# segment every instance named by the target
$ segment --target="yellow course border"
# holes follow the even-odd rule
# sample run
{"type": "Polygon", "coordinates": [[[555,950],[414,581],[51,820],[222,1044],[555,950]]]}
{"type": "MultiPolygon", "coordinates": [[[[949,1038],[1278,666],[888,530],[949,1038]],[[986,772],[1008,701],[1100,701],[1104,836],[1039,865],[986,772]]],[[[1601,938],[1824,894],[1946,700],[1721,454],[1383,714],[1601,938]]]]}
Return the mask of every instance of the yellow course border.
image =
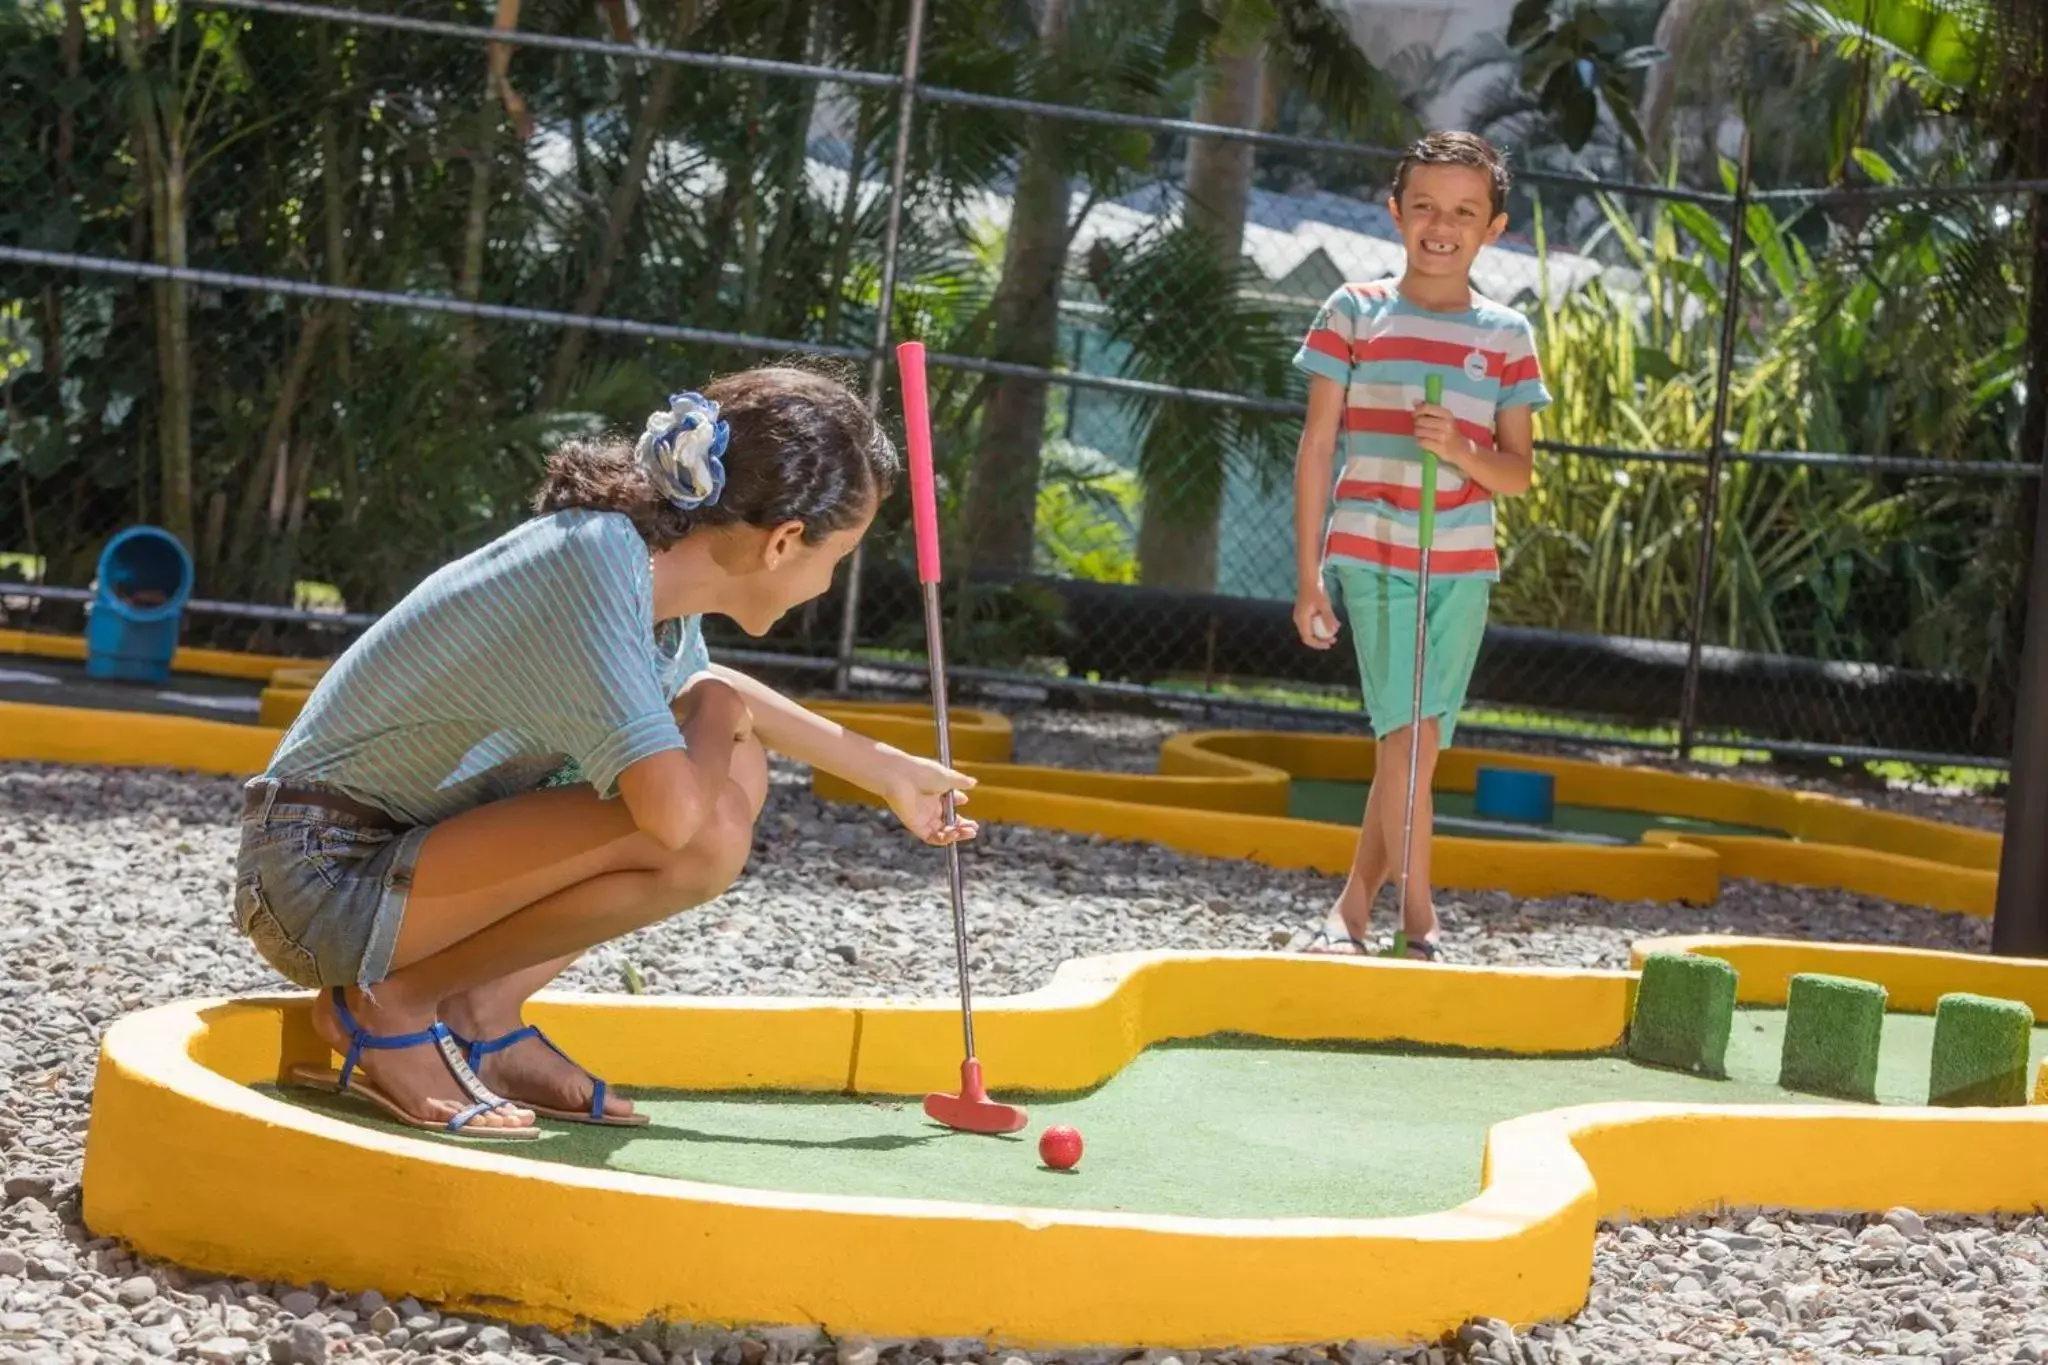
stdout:
{"type": "MultiPolygon", "coordinates": [[[[437,1142],[326,1116],[253,1088],[326,1051],[309,1027],[306,995],[169,1004],[120,1019],[104,1036],[83,1177],[86,1223],[150,1254],[224,1274],[372,1289],[561,1327],[660,1320],[735,1325],[814,1323],[841,1335],[979,1337],[1030,1348],[1108,1344],[1177,1347],[1434,1339],[1476,1314],[1522,1323],[1568,1315],[1584,1304],[1599,1218],[1678,1215],[1732,1204],[1985,1213],[2030,1210],[2048,1202],[2048,1108],[1962,1109],[1608,1103],[1516,1117],[1488,1134],[1481,1194],[1451,1211],[1403,1218],[1210,1219],[760,1191],[536,1162],[487,1145],[437,1142]]],[[[1390,1041],[1531,1053],[1611,1048],[1623,1035],[1636,978],[1629,972],[1482,968],[1260,954],[1141,953],[1066,963],[1042,991],[981,1003],[979,1049],[1007,1090],[1063,1090],[1104,1079],[1152,1043],[1228,1032],[1301,1041],[1390,1041]]],[[[627,1085],[917,1093],[954,1080],[958,1015],[947,1001],[691,1000],[549,994],[538,997],[531,1017],[594,1069],[627,1085]]],[[[1983,960],[1897,950],[1898,972],[1938,989],[2004,989],[1983,960]]],[[[1689,950],[1754,954],[1791,946],[1827,963],[1826,947],[1699,940],[1689,950]]]]}
{"type": "MultiPolygon", "coordinates": [[[[1432,876],[1445,889],[1497,889],[1524,896],[1588,894],[1609,898],[1712,903],[1725,876],[1845,890],[1979,916],[1992,914],[1999,835],[1909,816],[1869,810],[1837,798],[1724,778],[1705,778],[1567,759],[1452,749],[1440,757],[1438,788],[1469,791],[1482,764],[1545,771],[1556,776],[1560,801],[1645,810],[1782,830],[1786,839],[1653,831],[1629,847],[1436,836],[1432,876]]],[[[1211,731],[1172,735],[1161,747],[1158,773],[1099,772],[1012,764],[1012,727],[1000,713],[961,707],[951,713],[955,761],[978,780],[973,809],[976,817],[1105,838],[1156,843],[1192,853],[1337,874],[1348,868],[1356,837],[1349,828],[1287,816],[1288,784],[1294,778],[1368,779],[1377,745],[1363,736],[1263,731],[1211,731]]],[[[0,702],[0,758],[114,764],[139,763],[235,774],[258,771],[326,668],[325,663],[245,657],[238,670],[273,665],[257,726],[0,702]]],[[[916,753],[936,753],[930,709],[922,704],[818,700],[805,703],[821,715],[916,753]]],[[[830,774],[813,773],[813,791],[827,799],[874,803],[877,798],[830,774]]]]}
{"type": "Polygon", "coordinates": [[[1988,956],[1939,950],[1845,943],[1810,942],[1702,934],[1641,940],[1632,945],[1632,965],[1638,970],[1651,952],[1687,952],[1723,959],[1738,971],[1737,1002],[1757,1006],[1784,1006],[1792,975],[1804,973],[1834,974],[1883,985],[1887,993],[1886,1010],[1899,1013],[1933,1014],[1942,993],[1965,991],[2026,1003],[2038,1020],[2048,1021],[2048,960],[1988,956]]]}
{"type": "MultiPolygon", "coordinates": [[[[199,648],[180,647],[173,653],[171,671],[254,681],[267,681],[278,669],[308,664],[307,660],[285,656],[269,656],[199,648]]],[[[80,661],[87,659],[87,644],[85,638],[0,628],[0,653],[80,661]]]]}

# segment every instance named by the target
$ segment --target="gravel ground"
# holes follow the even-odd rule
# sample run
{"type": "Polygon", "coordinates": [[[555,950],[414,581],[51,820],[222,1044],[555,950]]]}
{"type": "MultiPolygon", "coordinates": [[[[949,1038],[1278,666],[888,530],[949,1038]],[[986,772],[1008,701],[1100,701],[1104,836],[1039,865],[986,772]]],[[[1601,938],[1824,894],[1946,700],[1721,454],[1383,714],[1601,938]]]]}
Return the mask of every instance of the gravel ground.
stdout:
{"type": "MultiPolygon", "coordinates": [[[[279,986],[234,934],[228,918],[235,784],[154,772],[0,765],[0,1203],[0,1362],[129,1361],[632,1361],[694,1365],[778,1365],[795,1360],[902,1365],[971,1354],[959,1343],[827,1343],[806,1332],[557,1337],[519,1325],[445,1318],[417,1304],[288,1285],[227,1282],[133,1257],[78,1226],[77,1180],[99,1031],[123,1013],[168,999],[279,986]]],[[[1472,1322],[1452,1342],[1392,1357],[1432,1365],[1464,1360],[1529,1365],[1698,1359],[2048,1361],[2048,1221],[1921,1219],[1899,1210],[1879,1224],[1750,1211],[1731,1218],[1603,1230],[1589,1308],[1571,1321],[1517,1336],[1502,1323],[1472,1322]]],[[[883,814],[815,802],[796,770],[778,769],[759,856],[741,883],[716,905],[592,953],[563,980],[569,988],[618,992],[634,976],[651,992],[796,994],[951,993],[953,966],[938,854],[907,842],[883,814]]],[[[1008,827],[969,850],[976,986],[989,995],[1034,988],[1066,957],[1138,948],[1269,948],[1311,928],[1337,889],[1332,879],[1008,827]]],[[[1701,930],[1983,949],[1987,935],[1977,923],[1855,896],[1804,894],[1733,882],[1719,905],[1698,909],[1568,898],[1517,902],[1501,894],[1446,898],[1447,944],[1459,960],[1621,966],[1634,937],[1701,930]]],[[[1020,759],[1148,766],[1162,723],[1082,714],[1032,722],[1020,735],[1020,759]]],[[[1360,1365],[1383,1354],[1351,1343],[1285,1357],[1299,1365],[1325,1358],[1360,1365]]],[[[1278,1365],[1274,1352],[1229,1354],[1278,1365]]]]}

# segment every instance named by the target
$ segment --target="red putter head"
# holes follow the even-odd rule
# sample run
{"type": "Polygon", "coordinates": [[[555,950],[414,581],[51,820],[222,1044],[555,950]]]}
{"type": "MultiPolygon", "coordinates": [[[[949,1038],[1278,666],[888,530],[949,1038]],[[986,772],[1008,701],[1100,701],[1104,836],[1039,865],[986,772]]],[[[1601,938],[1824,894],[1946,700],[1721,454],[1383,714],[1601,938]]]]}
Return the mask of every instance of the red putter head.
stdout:
{"type": "Polygon", "coordinates": [[[995,1135],[1018,1132],[1028,1124],[1028,1115],[1024,1109],[992,1100],[986,1095],[978,1061],[970,1057],[962,1062],[961,1087],[959,1094],[932,1093],[924,1100],[924,1112],[934,1121],[956,1130],[995,1135]]]}

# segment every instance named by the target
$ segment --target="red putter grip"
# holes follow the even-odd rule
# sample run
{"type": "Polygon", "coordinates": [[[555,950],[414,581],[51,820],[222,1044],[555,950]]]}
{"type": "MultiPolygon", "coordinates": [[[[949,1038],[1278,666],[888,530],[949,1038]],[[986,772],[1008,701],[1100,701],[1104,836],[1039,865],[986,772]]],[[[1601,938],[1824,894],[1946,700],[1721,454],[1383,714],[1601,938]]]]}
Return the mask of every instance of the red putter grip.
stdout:
{"type": "Polygon", "coordinates": [[[920,583],[940,582],[939,545],[924,345],[919,341],[905,341],[897,349],[910,472],[910,487],[920,583]]]}

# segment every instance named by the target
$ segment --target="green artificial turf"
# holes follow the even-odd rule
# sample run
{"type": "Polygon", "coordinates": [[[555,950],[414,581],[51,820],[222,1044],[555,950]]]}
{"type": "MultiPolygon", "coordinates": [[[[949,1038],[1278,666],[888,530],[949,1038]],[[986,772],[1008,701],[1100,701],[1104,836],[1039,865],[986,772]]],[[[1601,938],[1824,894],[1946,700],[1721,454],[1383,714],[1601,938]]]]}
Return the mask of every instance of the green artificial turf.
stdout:
{"type": "Polygon", "coordinates": [[[1927,1103],[1956,1106],[2019,1105],[2028,1102],[2029,1041],[2034,1032],[2032,1011],[2024,1003],[1964,993],[1950,993],[1938,1000],[1927,1103]]]}
{"type": "MultiPolygon", "coordinates": [[[[1565,804],[1555,806],[1555,819],[1549,826],[1531,827],[1552,834],[1603,836],[1637,844],[1649,830],[1785,838],[1782,830],[1717,822],[1637,810],[1565,804]]],[[[1362,818],[1370,783],[1359,781],[1336,781],[1296,778],[1289,783],[1289,814],[1293,817],[1356,827],[1362,818]]],[[[1433,792],[1434,813],[1441,820],[1469,820],[1477,818],[1474,792],[1433,792]]],[[[1480,837],[1516,837],[1508,832],[1459,829],[1443,831],[1480,837]]]]}
{"type": "Polygon", "coordinates": [[[1800,973],[1791,977],[1779,1082],[1784,1088],[1868,1101],[1874,1098],[1887,995],[1883,987],[1874,983],[1818,973],[1800,973]]]}
{"type": "Polygon", "coordinates": [[[1644,960],[1627,1039],[1628,1054],[1638,1061],[1713,1077],[1723,1076],[1738,978],[1735,969],[1722,959],[1683,953],[1654,953],[1644,960]]]}
{"type": "MultiPolygon", "coordinates": [[[[753,1188],[1222,1217],[1412,1214],[1450,1208],[1478,1193],[1486,1130],[1509,1117],[1581,1103],[1620,1100],[1838,1105],[1842,1100],[1787,1092],[1775,1084],[1783,1045],[1783,1011],[1739,1010],[1728,1049],[1729,1081],[1638,1065],[1618,1057],[1509,1058],[1242,1044],[1171,1045],[1150,1050],[1100,1088],[1084,1095],[1029,1101],[1031,1125],[1008,1139],[952,1133],[926,1121],[917,1099],[878,1102],[836,1095],[702,1095],[627,1091],[654,1121],[642,1129],[605,1129],[543,1121],[545,1136],[534,1142],[463,1144],[509,1156],[753,1188]],[[1077,1125],[1087,1148],[1077,1169],[1061,1174],[1040,1167],[1037,1135],[1055,1121],[1077,1125]]],[[[1925,1015],[1888,1019],[1876,1079],[1881,1103],[1924,1103],[1934,1021],[1925,1015]]],[[[361,1102],[294,1088],[282,1093],[314,1109],[431,1142],[456,1140],[396,1126],[361,1102]]],[[[986,1058],[994,1094],[1007,1100],[999,1058],[986,1058]]],[[[2034,1036],[2035,1052],[2048,1057],[2048,1028],[2034,1036]]]]}

